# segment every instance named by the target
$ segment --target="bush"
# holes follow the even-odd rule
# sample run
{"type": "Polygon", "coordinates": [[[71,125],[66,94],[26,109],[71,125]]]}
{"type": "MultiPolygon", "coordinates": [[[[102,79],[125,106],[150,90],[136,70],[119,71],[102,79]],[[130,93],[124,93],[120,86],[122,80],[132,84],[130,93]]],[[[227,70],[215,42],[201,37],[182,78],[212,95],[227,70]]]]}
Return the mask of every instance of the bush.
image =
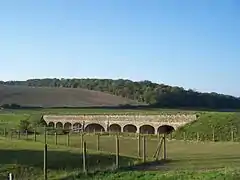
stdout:
{"type": "Polygon", "coordinates": [[[42,127],[46,126],[46,122],[44,120],[42,115],[40,114],[34,114],[29,117],[30,124],[31,122],[32,127],[37,128],[38,127],[42,127]]]}
{"type": "Polygon", "coordinates": [[[18,126],[19,130],[23,132],[24,130],[24,132],[28,131],[29,133],[34,132],[35,129],[37,133],[40,133],[39,129],[43,128],[45,125],[46,124],[41,115],[37,114],[36,114],[29,116],[27,119],[21,120],[18,126]]]}
{"type": "Polygon", "coordinates": [[[21,120],[19,126],[19,130],[23,132],[29,131],[27,132],[31,131],[31,122],[30,124],[29,120],[21,120]]]}

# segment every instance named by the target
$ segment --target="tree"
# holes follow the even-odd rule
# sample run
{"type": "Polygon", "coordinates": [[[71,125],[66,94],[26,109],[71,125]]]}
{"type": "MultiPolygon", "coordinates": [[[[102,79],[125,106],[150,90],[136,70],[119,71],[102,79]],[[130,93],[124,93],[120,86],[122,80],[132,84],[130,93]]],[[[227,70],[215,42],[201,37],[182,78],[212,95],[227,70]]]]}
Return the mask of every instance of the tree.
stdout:
{"type": "Polygon", "coordinates": [[[30,116],[28,121],[29,121],[32,127],[34,128],[38,127],[42,127],[46,125],[46,123],[43,118],[41,114],[34,114],[30,116]]]}
{"type": "Polygon", "coordinates": [[[23,132],[27,131],[30,131],[31,127],[31,122],[30,124],[29,120],[21,120],[19,126],[20,131],[25,131],[23,132]]]}
{"type": "Polygon", "coordinates": [[[186,90],[180,87],[175,87],[163,84],[159,84],[148,81],[143,81],[135,82],[130,80],[124,79],[113,80],[111,79],[58,79],[54,78],[52,79],[48,78],[46,79],[32,79],[25,81],[11,81],[1,82],[1,84],[8,85],[23,85],[39,87],[54,87],[77,88],[83,88],[91,90],[100,91],[105,92],[135,100],[139,102],[143,102],[156,107],[181,108],[181,107],[198,108],[225,109],[240,109],[240,98],[234,97],[232,96],[214,93],[201,93],[190,89],[186,90]]]}

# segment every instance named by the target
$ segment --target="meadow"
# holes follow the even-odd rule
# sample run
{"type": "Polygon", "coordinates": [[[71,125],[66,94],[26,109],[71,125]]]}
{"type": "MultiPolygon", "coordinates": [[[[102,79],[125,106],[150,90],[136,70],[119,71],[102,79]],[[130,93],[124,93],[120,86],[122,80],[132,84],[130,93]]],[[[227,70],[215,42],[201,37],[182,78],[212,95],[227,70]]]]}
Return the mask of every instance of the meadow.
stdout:
{"type": "MultiPolygon", "coordinates": [[[[167,161],[162,161],[153,163],[153,156],[158,142],[157,138],[146,138],[146,144],[147,164],[141,164],[142,159],[138,155],[137,146],[138,142],[137,138],[124,136],[119,137],[120,143],[120,169],[115,172],[115,136],[104,135],[100,136],[99,147],[99,152],[97,149],[97,140],[96,135],[90,134],[85,134],[84,139],[87,144],[87,166],[90,174],[86,176],[82,171],[82,156],[81,139],[79,134],[73,134],[69,136],[69,144],[67,143],[68,135],[58,135],[56,144],[54,135],[47,135],[47,143],[49,147],[48,162],[49,179],[92,179],[96,178],[103,179],[129,179],[133,178],[144,179],[157,179],[161,178],[166,179],[193,179],[208,178],[216,176],[220,179],[228,178],[233,179],[240,177],[238,173],[240,165],[240,143],[236,142],[200,142],[172,140],[167,140],[167,161]]],[[[26,136],[22,134],[19,141],[17,136],[1,138],[1,153],[4,158],[0,160],[2,165],[1,171],[2,177],[6,174],[6,170],[12,172],[21,177],[29,177],[37,179],[42,179],[43,151],[44,135],[37,135],[37,142],[34,142],[34,137],[31,135],[26,136]]]]}
{"type": "MultiPolygon", "coordinates": [[[[120,151],[120,169],[115,170],[115,154],[116,150],[115,143],[115,135],[111,134],[101,134],[99,137],[99,148],[98,150],[97,134],[84,134],[84,139],[87,145],[87,165],[89,172],[86,176],[82,171],[82,142],[80,133],[73,133],[69,135],[57,135],[57,144],[55,134],[47,134],[48,154],[48,175],[49,179],[64,180],[81,180],[100,179],[113,180],[148,179],[164,179],[168,180],[177,179],[183,180],[198,179],[240,179],[240,144],[238,141],[238,133],[235,134],[235,142],[231,142],[231,139],[212,141],[212,129],[206,128],[211,124],[222,131],[215,131],[216,137],[227,130],[232,128],[233,124],[237,126],[239,122],[235,113],[218,113],[200,112],[202,117],[201,121],[188,125],[182,129],[178,130],[167,137],[167,161],[153,162],[153,155],[155,152],[159,141],[157,136],[151,135],[146,136],[146,146],[147,164],[142,164],[142,158],[138,153],[138,139],[136,134],[120,134],[119,139],[120,151]],[[191,137],[196,136],[196,131],[209,133],[208,139],[201,139],[197,140],[191,137]],[[183,132],[187,132],[185,141],[182,137],[183,132]]],[[[6,137],[3,137],[3,128],[7,127],[8,131],[12,128],[17,128],[20,120],[28,118],[33,115],[46,113],[83,114],[96,113],[94,114],[109,113],[145,113],[179,113],[179,110],[168,110],[164,111],[155,109],[147,111],[141,110],[99,110],[86,109],[82,110],[76,109],[52,109],[46,109],[44,110],[21,110],[1,111],[0,116],[1,123],[0,126],[1,133],[0,144],[1,149],[0,156],[0,179],[6,179],[7,174],[11,172],[16,175],[19,179],[43,179],[43,156],[44,134],[38,134],[34,143],[34,134],[21,134],[20,139],[17,134],[12,134],[8,133],[6,137]]],[[[187,111],[187,113],[195,113],[192,111],[187,111]]],[[[142,141],[140,141],[142,147],[142,141]]]]}

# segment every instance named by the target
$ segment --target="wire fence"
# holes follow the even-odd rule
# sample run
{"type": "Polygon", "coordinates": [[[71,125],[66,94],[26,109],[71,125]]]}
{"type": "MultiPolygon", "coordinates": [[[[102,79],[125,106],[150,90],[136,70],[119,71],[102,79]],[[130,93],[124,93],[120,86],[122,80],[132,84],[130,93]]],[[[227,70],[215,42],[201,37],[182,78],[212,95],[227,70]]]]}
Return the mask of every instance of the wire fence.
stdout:
{"type": "MultiPolygon", "coordinates": [[[[78,133],[71,131],[67,133],[59,133],[62,131],[55,129],[55,130],[47,128],[41,128],[32,132],[27,131],[23,131],[16,129],[4,129],[1,135],[10,140],[23,140],[31,142],[40,142],[44,144],[44,161],[43,166],[45,179],[47,178],[48,160],[48,155],[49,147],[51,148],[53,146],[60,147],[64,146],[65,147],[77,148],[81,154],[81,165],[79,162],[79,168],[81,168],[81,171],[85,173],[89,171],[113,169],[115,169],[127,167],[142,163],[148,162],[154,160],[159,160],[167,157],[165,156],[161,157],[160,153],[161,149],[158,144],[163,137],[151,138],[151,136],[145,136],[138,134],[128,134],[128,136],[122,134],[116,133],[86,133],[78,132],[78,133]]],[[[164,144],[166,144],[164,140],[164,144]]]]}
{"type": "Polygon", "coordinates": [[[44,156],[45,160],[43,165],[44,169],[44,177],[47,177],[48,161],[47,155],[49,150],[51,150],[51,146],[62,147],[66,147],[79,149],[81,162],[79,162],[79,167],[83,173],[84,172],[99,170],[114,169],[135,165],[137,163],[142,163],[150,161],[158,160],[167,158],[166,147],[162,141],[163,137],[169,141],[173,140],[192,141],[210,141],[214,142],[221,141],[226,141],[239,142],[240,139],[237,130],[233,128],[231,131],[227,131],[222,134],[214,129],[208,133],[196,132],[190,132],[172,133],[164,135],[160,134],[144,134],[130,133],[98,132],[90,133],[50,128],[40,128],[37,128],[32,131],[22,131],[18,129],[9,129],[5,128],[1,130],[1,135],[7,139],[12,140],[23,140],[31,142],[41,142],[44,146],[44,156]],[[105,157],[96,154],[105,154],[105,157]],[[95,155],[91,154],[95,153],[95,155]]]}

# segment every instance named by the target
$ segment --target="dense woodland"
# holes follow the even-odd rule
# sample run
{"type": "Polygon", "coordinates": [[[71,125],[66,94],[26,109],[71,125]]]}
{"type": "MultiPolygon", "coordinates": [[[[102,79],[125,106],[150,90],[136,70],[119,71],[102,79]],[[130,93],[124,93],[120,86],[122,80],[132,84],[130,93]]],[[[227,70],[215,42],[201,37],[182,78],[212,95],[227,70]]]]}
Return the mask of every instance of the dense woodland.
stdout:
{"type": "Polygon", "coordinates": [[[83,88],[91,90],[100,91],[105,92],[124,97],[146,103],[156,107],[179,108],[181,107],[186,108],[198,108],[221,109],[233,109],[240,108],[240,99],[232,96],[214,93],[203,93],[197,92],[193,90],[186,90],[180,87],[175,87],[167,85],[154,83],[150,81],[142,81],[136,82],[129,80],[120,79],[116,80],[108,79],[32,79],[25,81],[9,81],[5,82],[1,81],[0,84],[9,85],[22,85],[38,87],[55,87],[62,88],[60,87],[71,88],[83,88]]]}

